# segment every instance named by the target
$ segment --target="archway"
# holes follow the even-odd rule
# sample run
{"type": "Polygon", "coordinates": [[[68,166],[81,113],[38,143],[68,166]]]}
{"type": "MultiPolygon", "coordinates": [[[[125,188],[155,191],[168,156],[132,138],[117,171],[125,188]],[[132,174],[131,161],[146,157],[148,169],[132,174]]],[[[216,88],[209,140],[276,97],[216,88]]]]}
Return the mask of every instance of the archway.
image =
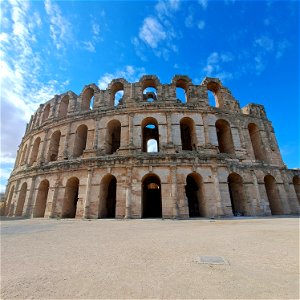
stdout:
{"type": "Polygon", "coordinates": [[[231,203],[232,207],[232,211],[235,216],[243,216],[247,214],[246,209],[246,199],[243,184],[243,180],[241,176],[236,173],[231,173],[228,177],[228,185],[231,203]]]}
{"type": "Polygon", "coordinates": [[[9,215],[11,203],[14,191],[15,186],[13,185],[10,190],[7,203],[6,202],[5,211],[5,216],[9,215]]]}
{"type": "Polygon", "coordinates": [[[181,139],[182,145],[182,150],[191,150],[195,149],[196,145],[195,129],[194,122],[191,118],[185,117],[180,120],[180,123],[181,139]]]}
{"type": "Polygon", "coordinates": [[[294,188],[298,199],[299,205],[300,203],[300,177],[298,176],[294,176],[293,178],[293,182],[294,188]]]}
{"type": "Polygon", "coordinates": [[[19,196],[17,205],[15,213],[15,216],[22,216],[24,206],[26,197],[27,189],[27,184],[25,181],[22,185],[21,189],[19,193],[19,196]]]}
{"type": "Polygon", "coordinates": [[[197,217],[203,217],[206,215],[205,210],[204,200],[203,183],[202,177],[198,174],[196,173],[192,173],[187,176],[186,181],[185,191],[187,199],[188,199],[189,215],[190,218],[197,217]]]}
{"type": "Polygon", "coordinates": [[[218,119],[215,124],[217,135],[218,142],[219,146],[219,151],[222,153],[234,154],[235,153],[231,130],[230,125],[228,122],[222,119],[218,119]]]}
{"type": "Polygon", "coordinates": [[[116,199],[117,181],[114,175],[108,174],[102,179],[100,186],[100,193],[99,210],[98,217],[101,218],[115,218],[116,212],[116,199]]]}
{"type": "Polygon", "coordinates": [[[162,216],[162,210],[161,189],[161,185],[159,177],[153,174],[149,175],[147,175],[142,181],[142,217],[145,218],[161,218],[162,216]]]}
{"type": "Polygon", "coordinates": [[[264,160],[265,158],[265,157],[262,145],[261,140],[259,129],[257,125],[253,123],[251,123],[248,125],[248,129],[252,146],[254,153],[255,159],[260,160],[264,160]]]}
{"type": "Polygon", "coordinates": [[[59,130],[53,133],[51,137],[48,151],[47,160],[50,161],[56,161],[58,158],[59,148],[61,133],[59,130]]]}
{"type": "Polygon", "coordinates": [[[83,92],[82,97],[81,110],[84,111],[92,110],[93,108],[94,102],[93,104],[94,90],[92,88],[88,88],[83,92]]]}
{"type": "Polygon", "coordinates": [[[62,218],[75,218],[78,199],[79,184],[79,180],[77,177],[73,177],[68,180],[66,185],[64,199],[62,211],[62,218]]]}
{"type": "Polygon", "coordinates": [[[44,110],[42,118],[42,123],[46,121],[48,119],[50,111],[50,104],[47,104],[44,110]]]}
{"type": "Polygon", "coordinates": [[[68,112],[69,100],[69,96],[67,95],[63,97],[60,103],[58,114],[58,117],[64,117],[66,116],[68,112]]]}
{"type": "Polygon", "coordinates": [[[35,204],[33,215],[34,218],[40,218],[44,217],[47,201],[48,194],[49,188],[49,181],[47,180],[43,180],[40,184],[39,186],[35,204]]]}
{"type": "Polygon", "coordinates": [[[29,163],[29,165],[32,165],[35,161],[36,163],[38,155],[40,143],[41,142],[41,138],[39,137],[37,138],[36,138],[32,148],[31,155],[29,163]]]}
{"type": "Polygon", "coordinates": [[[87,135],[88,129],[86,125],[80,125],[77,129],[75,134],[75,138],[73,151],[73,155],[75,158],[81,156],[86,147],[87,135]]]}
{"type": "Polygon", "coordinates": [[[121,133],[121,123],[117,120],[112,120],[107,124],[106,143],[106,154],[112,154],[116,152],[120,147],[121,133]]]}
{"type": "Polygon", "coordinates": [[[150,149],[154,149],[147,146],[151,146],[148,143],[149,140],[155,140],[156,142],[156,152],[159,152],[159,134],[158,125],[156,119],[149,117],[151,118],[146,118],[142,123],[142,151],[145,152],[155,152],[150,149]]]}
{"type": "Polygon", "coordinates": [[[276,181],[274,177],[270,175],[266,175],[264,179],[265,186],[270,208],[272,215],[278,215],[283,214],[283,210],[282,209],[279,195],[276,184],[276,181]]]}

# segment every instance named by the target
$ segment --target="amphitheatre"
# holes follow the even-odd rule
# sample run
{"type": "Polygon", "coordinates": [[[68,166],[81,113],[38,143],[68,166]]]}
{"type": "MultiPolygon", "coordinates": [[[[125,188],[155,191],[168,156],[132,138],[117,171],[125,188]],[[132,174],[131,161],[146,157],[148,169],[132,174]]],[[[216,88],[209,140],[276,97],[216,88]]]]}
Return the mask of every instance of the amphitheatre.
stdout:
{"type": "Polygon", "coordinates": [[[264,216],[298,214],[300,197],[300,171],[288,169],[282,160],[273,128],[262,105],[252,103],[242,108],[229,90],[217,78],[205,78],[200,85],[194,85],[187,76],[175,75],[170,84],[162,84],[157,76],[145,75],[137,82],[131,83],[121,78],[112,80],[105,91],[92,84],[86,85],[79,96],[71,91],[55,96],[38,108],[28,123],[17,154],[15,165],[7,184],[5,215],[9,217],[42,218],[83,218],[87,219],[110,218],[126,219],[143,218],[184,219],[198,217],[264,216]],[[179,100],[176,93],[180,90],[184,95],[184,101],[179,100]],[[215,105],[210,105],[208,93],[214,96],[215,105]]]}

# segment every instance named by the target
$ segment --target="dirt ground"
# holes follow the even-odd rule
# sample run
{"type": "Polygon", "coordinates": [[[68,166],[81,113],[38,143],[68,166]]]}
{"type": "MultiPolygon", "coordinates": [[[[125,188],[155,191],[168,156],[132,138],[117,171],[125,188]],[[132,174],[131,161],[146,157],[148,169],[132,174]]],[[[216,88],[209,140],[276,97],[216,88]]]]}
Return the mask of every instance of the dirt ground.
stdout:
{"type": "Polygon", "coordinates": [[[77,220],[33,219],[20,220],[2,219],[1,224],[1,299],[134,299],[156,298],[163,299],[217,299],[299,299],[299,218],[236,218],[235,219],[161,220],[148,219],[138,220],[77,220]],[[224,258],[225,264],[203,264],[198,262],[201,256],[215,256],[224,258]]]}

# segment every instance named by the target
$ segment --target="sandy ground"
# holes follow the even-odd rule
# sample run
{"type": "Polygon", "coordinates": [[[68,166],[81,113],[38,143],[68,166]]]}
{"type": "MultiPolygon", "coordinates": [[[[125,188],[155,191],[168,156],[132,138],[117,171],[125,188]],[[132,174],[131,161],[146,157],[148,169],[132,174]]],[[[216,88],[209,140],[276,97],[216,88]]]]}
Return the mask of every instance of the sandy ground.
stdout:
{"type": "Polygon", "coordinates": [[[237,218],[225,220],[149,220],[52,220],[44,219],[10,220],[1,219],[1,299],[90,299],[94,298],[135,299],[155,298],[166,299],[205,299],[209,298],[234,299],[285,299],[299,299],[299,219],[295,218],[237,218]],[[197,263],[198,256],[214,256],[223,257],[228,264],[218,265],[197,263]]]}

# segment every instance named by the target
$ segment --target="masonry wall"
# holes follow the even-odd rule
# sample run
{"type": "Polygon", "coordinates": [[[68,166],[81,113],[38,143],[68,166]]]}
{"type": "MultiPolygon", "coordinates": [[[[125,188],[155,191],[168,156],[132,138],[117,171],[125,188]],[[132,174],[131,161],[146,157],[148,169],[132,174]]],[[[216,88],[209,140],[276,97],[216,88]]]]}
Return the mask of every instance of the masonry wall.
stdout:
{"type": "Polygon", "coordinates": [[[27,126],[25,134],[19,147],[15,165],[7,186],[5,214],[9,216],[98,218],[105,217],[128,218],[140,218],[151,215],[167,218],[210,217],[240,215],[258,216],[276,214],[299,214],[299,170],[288,170],[283,163],[271,123],[267,118],[263,105],[250,104],[241,109],[238,102],[218,79],[206,78],[196,87],[187,76],[175,76],[170,84],[161,84],[156,76],[147,75],[142,77],[139,82],[129,83],[123,79],[114,79],[105,91],[92,84],[85,87],[79,96],[70,92],[57,96],[39,107],[27,126]],[[149,139],[159,147],[157,152],[144,152],[149,139]],[[182,89],[185,95],[185,101],[177,99],[176,89],[182,89]],[[208,91],[212,92],[215,98],[215,106],[209,104],[208,91]]]}

